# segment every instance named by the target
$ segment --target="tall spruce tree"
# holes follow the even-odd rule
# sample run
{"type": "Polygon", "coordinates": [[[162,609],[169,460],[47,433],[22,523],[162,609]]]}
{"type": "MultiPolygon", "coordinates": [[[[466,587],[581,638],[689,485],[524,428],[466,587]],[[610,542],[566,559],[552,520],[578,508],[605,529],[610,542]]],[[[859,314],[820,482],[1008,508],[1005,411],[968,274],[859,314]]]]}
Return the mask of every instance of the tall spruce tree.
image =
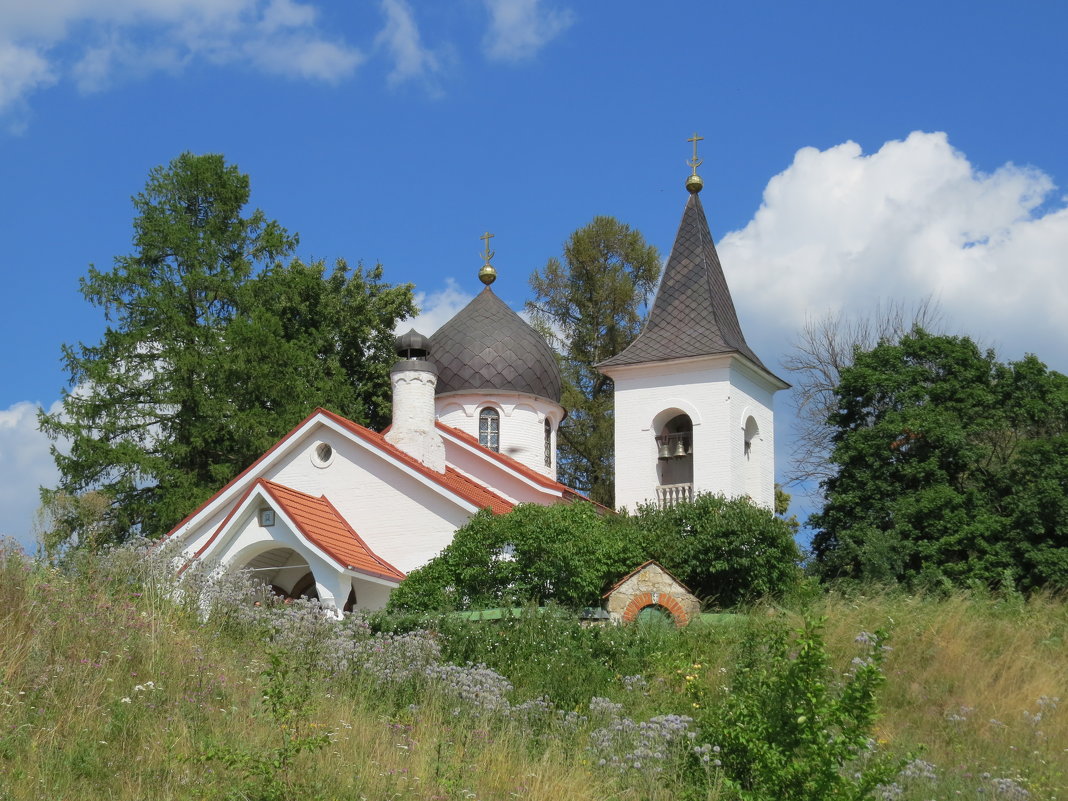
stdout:
{"type": "Polygon", "coordinates": [[[543,270],[536,270],[529,279],[535,297],[525,305],[536,328],[548,337],[558,355],[563,379],[562,403],[569,413],[558,432],[558,476],[562,482],[588,494],[593,500],[609,506],[613,505],[613,382],[593,366],[622,351],[640,332],[645,306],[661,272],[661,259],[656,248],[646,243],[641,233],[609,216],[597,216],[587,225],[573,232],[564,245],[563,260],[551,257],[543,270]]]}
{"type": "Polygon", "coordinates": [[[247,465],[319,404],[366,423],[380,423],[388,414],[388,368],[393,359],[392,330],[397,320],[414,312],[410,286],[392,287],[381,282],[381,268],[350,270],[340,261],[329,274],[323,264],[289,261],[298,239],[257,209],[245,217],[250,179],[218,155],[185,154],[150,172],[144,191],[135,196],[133,254],[118,257],[109,272],[91,267],[80,288],[86,300],[104,310],[107,326],[99,344],[64,345],[62,359],[71,379],[57,414],[39,413],[40,428],[54,440],[53,455],[60,472],[59,486],[42,490],[42,499],[51,516],[48,545],[94,544],[125,539],[134,534],[161,535],[247,465]],[[93,497],[95,514],[87,516],[76,498],[93,497]]]}

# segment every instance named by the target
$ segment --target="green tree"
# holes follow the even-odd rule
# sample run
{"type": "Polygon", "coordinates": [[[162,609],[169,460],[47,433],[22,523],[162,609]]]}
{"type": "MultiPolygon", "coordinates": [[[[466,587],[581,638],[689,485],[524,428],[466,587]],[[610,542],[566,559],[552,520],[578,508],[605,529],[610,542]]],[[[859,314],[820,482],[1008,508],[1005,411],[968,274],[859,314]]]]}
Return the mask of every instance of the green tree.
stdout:
{"type": "Polygon", "coordinates": [[[828,418],[835,429],[832,457],[837,473],[823,483],[827,504],[809,523],[818,530],[812,542],[818,571],[823,577],[945,585],[1008,584],[1025,589],[1041,586],[1068,588],[1068,377],[1048,370],[1034,355],[1005,365],[966,337],[936,336],[919,329],[894,343],[886,342],[856,356],[853,365],[843,370],[837,392],[837,410],[828,418]]]}
{"type": "Polygon", "coordinates": [[[613,382],[593,366],[622,351],[640,333],[645,305],[660,275],[661,261],[657,248],[647,244],[639,232],[611,217],[600,216],[573,233],[564,245],[563,260],[551,258],[542,270],[535,270],[529,281],[535,297],[526,306],[535,327],[548,337],[557,352],[563,379],[563,404],[570,414],[560,427],[558,437],[558,474],[562,482],[586,493],[596,502],[613,506],[613,382]]]}
{"type": "Polygon", "coordinates": [[[601,514],[592,504],[578,502],[545,506],[524,503],[505,515],[495,515],[484,509],[458,530],[449,546],[429,564],[411,573],[390,598],[390,610],[428,611],[442,609],[484,608],[528,601],[555,602],[572,608],[597,604],[605,588],[644,561],[644,551],[629,518],[601,514]]]}
{"type": "Polygon", "coordinates": [[[754,601],[765,596],[779,596],[795,587],[800,579],[799,562],[800,554],[793,539],[794,529],[790,522],[777,517],[769,510],[755,505],[747,498],[726,498],[721,495],[701,494],[691,502],[679,503],[664,509],[652,505],[640,508],[636,521],[649,558],[656,559],[701,599],[723,607],[754,601]]]}
{"type": "MultiPolygon", "coordinates": [[[[414,311],[410,288],[383,285],[380,268],[350,272],[341,261],[327,277],[324,265],[287,262],[298,240],[257,209],[245,217],[250,179],[218,155],[185,154],[151,171],[144,191],[135,196],[133,254],[118,257],[109,272],[91,267],[80,288],[86,300],[104,310],[107,325],[100,343],[63,346],[63,361],[71,379],[59,413],[38,415],[41,427],[56,443],[52,450],[61,475],[58,488],[42,490],[42,501],[54,514],[72,505],[56,501],[94,491],[107,500],[107,513],[93,526],[92,542],[118,541],[136,533],[154,537],[164,533],[319,404],[364,422],[380,422],[388,411],[387,380],[394,322],[414,311]]],[[[69,543],[86,540],[76,518],[53,521],[69,543]]]]}

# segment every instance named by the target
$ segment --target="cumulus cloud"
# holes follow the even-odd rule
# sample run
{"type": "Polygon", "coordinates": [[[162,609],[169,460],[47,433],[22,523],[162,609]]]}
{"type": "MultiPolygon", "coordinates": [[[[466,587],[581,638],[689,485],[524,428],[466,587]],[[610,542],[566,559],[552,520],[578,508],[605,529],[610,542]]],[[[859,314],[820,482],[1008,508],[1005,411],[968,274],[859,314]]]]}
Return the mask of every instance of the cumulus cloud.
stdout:
{"type": "Polygon", "coordinates": [[[483,45],[486,56],[493,61],[516,62],[531,58],[545,45],[564,31],[574,22],[574,14],[568,9],[547,8],[540,0],[483,0],[490,16],[490,26],[484,38],[483,45]]]}
{"type": "Polygon", "coordinates": [[[396,333],[400,334],[414,328],[420,333],[428,336],[432,334],[471,301],[474,296],[461,290],[455,279],[447,277],[445,288],[436,291],[428,292],[417,291],[414,298],[421,312],[414,317],[403,320],[396,325],[396,333]]]}
{"type": "Polygon", "coordinates": [[[198,58],[217,64],[240,63],[266,72],[301,79],[335,82],[350,76],[365,58],[360,50],[320,29],[316,7],[300,0],[54,0],[42,3],[0,3],[0,112],[9,111],[36,91],[65,78],[70,80],[83,92],[103,90],[119,75],[134,76],[160,70],[176,71],[198,58]]]}
{"type": "Polygon", "coordinates": [[[791,166],[768,182],[760,209],[743,229],[725,235],[718,247],[748,338],[761,343],[766,358],[782,353],[805,319],[831,312],[858,313],[888,299],[908,303],[931,296],[945,313],[947,325],[999,349],[1005,359],[1033,352],[1059,370],[1068,370],[1068,269],[1068,210],[1049,176],[1034,168],[1005,164],[989,174],[978,171],[964,154],[951,147],[944,133],[914,132],[903,141],[886,142],[876,153],[866,154],[852,141],[821,151],[810,147],[798,151],[791,166]]]}
{"type": "MultiPolygon", "coordinates": [[[[33,550],[34,538],[32,523],[39,503],[38,490],[39,486],[56,486],[58,475],[49,451],[49,440],[37,430],[37,405],[29,402],[19,402],[6,409],[0,409],[0,537],[13,537],[29,550],[33,550]]],[[[60,407],[56,404],[51,411],[55,412],[60,407]]]]}
{"type": "MultiPolygon", "coordinates": [[[[376,38],[376,44],[385,47],[393,59],[394,66],[387,79],[392,87],[410,80],[419,79],[429,82],[441,69],[441,62],[439,56],[424,46],[410,4],[405,0],[382,0],[380,5],[386,20],[385,26],[376,38]]],[[[434,84],[427,83],[432,89],[434,84]]]]}

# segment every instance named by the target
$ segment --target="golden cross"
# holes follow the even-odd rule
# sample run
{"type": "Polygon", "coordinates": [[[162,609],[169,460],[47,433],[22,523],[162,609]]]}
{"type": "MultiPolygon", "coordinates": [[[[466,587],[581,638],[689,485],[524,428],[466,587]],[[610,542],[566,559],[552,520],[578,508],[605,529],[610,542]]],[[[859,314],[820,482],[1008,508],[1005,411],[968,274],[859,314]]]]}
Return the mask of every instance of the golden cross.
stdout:
{"type": "Polygon", "coordinates": [[[485,243],[485,249],[483,255],[485,264],[488,265],[495,254],[495,252],[489,250],[489,240],[495,236],[487,231],[480,237],[485,243]]]}
{"type": "Polygon", "coordinates": [[[688,160],[687,164],[692,167],[694,176],[696,175],[697,167],[701,165],[703,161],[697,157],[697,141],[703,141],[704,137],[700,137],[695,131],[694,136],[686,140],[693,144],[693,156],[692,160],[688,160]]]}

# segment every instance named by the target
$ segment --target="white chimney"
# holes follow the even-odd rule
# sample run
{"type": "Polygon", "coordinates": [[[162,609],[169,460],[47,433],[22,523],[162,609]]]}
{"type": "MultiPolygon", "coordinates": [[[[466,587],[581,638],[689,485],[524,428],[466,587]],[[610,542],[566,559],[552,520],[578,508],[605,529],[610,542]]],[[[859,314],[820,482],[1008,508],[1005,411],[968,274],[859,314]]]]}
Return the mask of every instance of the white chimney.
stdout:
{"type": "Polygon", "coordinates": [[[418,460],[431,470],[440,473],[445,472],[445,448],[441,437],[436,428],[435,395],[437,380],[437,368],[427,358],[429,351],[429,339],[413,329],[397,338],[396,343],[397,354],[401,357],[393,367],[390,373],[393,397],[392,426],[385,436],[389,442],[418,460]]]}

